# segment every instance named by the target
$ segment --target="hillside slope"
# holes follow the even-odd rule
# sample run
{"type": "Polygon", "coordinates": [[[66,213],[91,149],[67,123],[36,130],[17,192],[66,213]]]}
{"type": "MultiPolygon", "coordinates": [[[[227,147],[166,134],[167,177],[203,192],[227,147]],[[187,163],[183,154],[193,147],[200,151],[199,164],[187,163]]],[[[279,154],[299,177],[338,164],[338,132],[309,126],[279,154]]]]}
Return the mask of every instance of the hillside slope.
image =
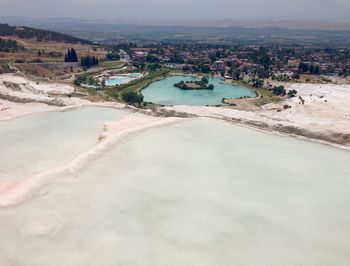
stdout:
{"type": "Polygon", "coordinates": [[[46,41],[50,41],[67,43],[76,44],[91,44],[91,42],[87,40],[80,39],[72,36],[56,32],[38,29],[27,27],[23,27],[11,26],[7,24],[0,24],[0,36],[4,37],[9,36],[15,36],[26,39],[31,39],[36,38],[37,42],[46,41]]]}

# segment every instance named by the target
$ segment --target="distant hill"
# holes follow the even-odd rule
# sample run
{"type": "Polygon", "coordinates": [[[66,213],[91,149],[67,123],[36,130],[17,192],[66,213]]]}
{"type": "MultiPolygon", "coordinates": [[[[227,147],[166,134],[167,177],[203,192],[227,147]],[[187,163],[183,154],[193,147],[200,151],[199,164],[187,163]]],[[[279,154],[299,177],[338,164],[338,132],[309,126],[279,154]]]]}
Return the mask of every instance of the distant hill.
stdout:
{"type": "Polygon", "coordinates": [[[20,38],[30,39],[35,38],[38,42],[51,41],[66,43],[77,44],[91,44],[90,41],[78,38],[65,34],[60,33],[53,31],[43,30],[24,26],[18,27],[20,26],[11,26],[7,24],[0,24],[0,36],[4,37],[9,36],[16,36],[20,38]]]}
{"type": "Polygon", "coordinates": [[[253,28],[257,29],[274,28],[297,30],[348,31],[350,31],[350,21],[336,22],[328,21],[306,20],[247,20],[224,19],[220,20],[153,20],[140,20],[106,19],[88,19],[66,18],[36,18],[14,17],[6,17],[0,16],[0,23],[8,23],[16,25],[25,25],[31,27],[41,28],[51,30],[68,33],[72,32],[87,31],[91,31],[90,27],[100,32],[110,31],[113,30],[113,26],[121,26],[132,25],[136,26],[179,27],[229,28],[253,28]]]}
{"type": "Polygon", "coordinates": [[[12,52],[20,50],[25,50],[24,46],[18,45],[17,41],[13,40],[7,40],[0,38],[0,52],[12,52]]]}
{"type": "Polygon", "coordinates": [[[350,31],[350,22],[336,22],[299,20],[217,20],[215,21],[198,21],[178,22],[177,25],[183,25],[195,27],[230,27],[253,28],[258,29],[275,28],[295,30],[313,30],[336,31],[350,31]]]}

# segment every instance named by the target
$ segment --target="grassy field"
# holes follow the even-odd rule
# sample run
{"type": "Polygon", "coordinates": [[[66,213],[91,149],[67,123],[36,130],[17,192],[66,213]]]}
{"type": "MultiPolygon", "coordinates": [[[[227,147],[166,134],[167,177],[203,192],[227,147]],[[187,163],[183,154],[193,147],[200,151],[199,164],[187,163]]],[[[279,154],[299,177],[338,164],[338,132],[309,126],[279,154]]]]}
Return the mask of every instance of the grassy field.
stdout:
{"type": "Polygon", "coordinates": [[[104,62],[100,62],[99,67],[101,67],[107,70],[115,69],[119,69],[125,66],[125,63],[121,61],[102,61],[104,62]]]}
{"type": "Polygon", "coordinates": [[[275,95],[270,91],[264,88],[258,88],[256,89],[255,89],[258,95],[259,95],[258,98],[254,99],[253,103],[257,106],[261,106],[270,103],[277,103],[282,101],[283,99],[280,97],[275,95]]]}
{"type": "Polygon", "coordinates": [[[65,53],[67,52],[68,48],[73,48],[76,50],[79,57],[89,55],[97,57],[101,59],[105,58],[107,52],[101,48],[96,48],[90,45],[72,44],[65,43],[59,42],[47,41],[43,41],[39,42],[35,39],[25,39],[14,36],[9,37],[0,37],[6,39],[16,40],[18,44],[25,47],[25,51],[21,51],[10,53],[4,52],[0,52],[0,61],[10,62],[21,61],[30,62],[34,60],[40,59],[44,62],[63,62],[65,53]],[[41,53],[39,56],[39,49],[41,53]]]}
{"type": "Polygon", "coordinates": [[[12,71],[9,66],[8,64],[4,63],[0,63],[0,74],[9,73],[13,72],[12,71]]]}
{"type": "Polygon", "coordinates": [[[255,88],[249,84],[243,81],[234,81],[234,85],[235,84],[242,86],[247,87],[256,92],[258,96],[257,98],[251,99],[251,103],[259,107],[270,103],[277,103],[282,101],[283,99],[280,97],[273,94],[272,92],[265,88],[255,88]]]}
{"type": "Polygon", "coordinates": [[[18,63],[12,65],[23,73],[34,76],[39,77],[54,79],[66,79],[70,77],[74,74],[82,73],[83,69],[79,63],[18,63]]]}
{"type": "MultiPolygon", "coordinates": [[[[16,36],[8,36],[6,37],[0,37],[2,39],[7,39],[16,40],[18,44],[24,47],[24,50],[20,50],[12,52],[0,52],[0,61],[2,62],[11,64],[20,71],[26,74],[42,78],[49,78],[53,80],[62,80],[71,79],[74,74],[82,73],[84,71],[79,62],[70,64],[64,64],[64,57],[69,48],[74,48],[77,52],[79,59],[83,56],[94,56],[100,59],[100,61],[104,60],[107,52],[104,48],[99,48],[92,45],[74,44],[51,41],[38,41],[34,38],[30,39],[20,38],[16,36]]],[[[109,63],[109,67],[117,66],[121,66],[121,62],[118,61],[109,63]]],[[[0,73],[4,73],[6,71],[4,67],[1,66],[0,73]]]]}

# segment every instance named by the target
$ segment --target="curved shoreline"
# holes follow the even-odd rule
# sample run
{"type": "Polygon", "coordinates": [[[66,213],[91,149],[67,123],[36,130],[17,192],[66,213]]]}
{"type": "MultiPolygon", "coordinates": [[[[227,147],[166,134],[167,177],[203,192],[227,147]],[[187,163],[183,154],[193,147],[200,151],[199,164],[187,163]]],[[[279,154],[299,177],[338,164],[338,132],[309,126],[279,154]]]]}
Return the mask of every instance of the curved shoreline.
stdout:
{"type": "MultiPolygon", "coordinates": [[[[350,100],[350,85],[317,84],[293,84],[289,87],[297,90],[299,97],[287,99],[279,103],[265,105],[258,110],[253,111],[232,109],[221,107],[189,106],[178,105],[174,106],[158,107],[152,110],[148,109],[140,109],[117,102],[94,102],[74,97],[67,97],[66,93],[75,91],[74,87],[62,84],[45,82],[37,83],[23,76],[18,76],[11,74],[3,74],[0,80],[0,92],[22,99],[29,103],[16,103],[0,99],[0,122],[29,114],[52,111],[64,111],[83,106],[95,106],[112,108],[145,114],[150,116],[167,117],[208,117],[231,122],[236,124],[247,125],[255,129],[291,136],[298,136],[322,143],[346,149],[350,148],[350,108],[348,104],[350,100]],[[43,99],[50,102],[55,101],[62,103],[63,107],[56,106],[40,103],[43,99]],[[10,82],[12,86],[1,85],[1,81],[10,82]],[[53,91],[57,92],[53,97],[49,94],[53,91]]],[[[194,76],[189,74],[170,72],[164,76],[194,76]]]]}
{"type": "Polygon", "coordinates": [[[11,102],[7,101],[16,107],[16,105],[30,104],[34,105],[32,109],[28,109],[28,110],[21,113],[15,113],[11,114],[7,117],[2,117],[0,112],[0,123],[3,122],[22,117],[39,113],[48,112],[63,112],[77,109],[78,108],[86,106],[106,108],[111,108],[120,110],[124,110],[126,105],[121,103],[113,102],[107,103],[109,102],[103,102],[99,103],[95,102],[86,102],[78,104],[71,105],[67,105],[62,107],[56,106],[51,106],[44,103],[35,102],[21,103],[11,102]]]}
{"type": "MultiPolygon", "coordinates": [[[[138,89],[138,93],[139,91],[142,95],[142,91],[146,89],[151,85],[156,82],[158,82],[170,77],[190,77],[199,79],[202,77],[199,75],[194,74],[174,73],[168,73],[168,74],[160,78],[156,79],[142,87],[138,89]]],[[[245,88],[251,91],[255,94],[255,97],[249,97],[249,99],[258,99],[259,97],[259,95],[256,90],[249,86],[245,86],[244,83],[242,86],[238,84],[230,83],[226,83],[225,81],[225,79],[218,77],[210,77],[212,78],[223,79],[223,83],[225,83],[227,85],[229,85],[233,87],[238,86],[245,88]]],[[[222,101],[216,105],[205,105],[211,107],[212,107],[220,105],[224,106],[226,105],[222,105],[222,101]]],[[[156,103],[154,103],[154,104],[162,106],[174,106],[172,105],[168,105],[156,103]]],[[[225,98],[228,99],[233,99],[237,100],[241,99],[240,97],[239,98],[225,98]]],[[[241,96],[241,97],[245,97],[246,96],[241,96]]]]}
{"type": "Polygon", "coordinates": [[[8,207],[15,206],[31,198],[44,186],[53,178],[58,175],[68,172],[77,174],[84,168],[104,154],[107,151],[130,138],[130,137],[149,129],[168,125],[184,121],[184,119],[178,118],[170,118],[150,117],[138,114],[136,115],[131,115],[119,121],[105,124],[104,130],[99,137],[100,142],[95,146],[87,151],[80,154],[70,161],[64,164],[44,171],[25,178],[16,182],[6,182],[0,185],[0,207],[8,207]]]}
{"type": "MultiPolygon", "coordinates": [[[[315,130],[313,131],[305,127],[293,125],[286,120],[278,121],[265,117],[255,112],[237,111],[246,114],[254,114],[250,117],[241,115],[229,115],[223,114],[214,110],[209,110],[215,107],[199,107],[179,106],[177,107],[170,107],[165,109],[184,113],[191,115],[195,115],[200,118],[207,118],[230,123],[236,125],[245,127],[262,132],[275,135],[286,136],[300,139],[315,142],[349,151],[350,151],[350,133],[347,133],[332,131],[329,128],[328,131],[322,130],[315,130]],[[185,111],[189,108],[188,112],[185,111]]],[[[224,112],[228,110],[232,111],[236,111],[236,110],[222,108],[221,107],[216,108],[217,109],[224,112]]]]}
{"type": "MultiPolygon", "coordinates": [[[[308,141],[311,141],[339,148],[350,151],[350,134],[343,133],[343,137],[335,132],[312,131],[305,128],[297,127],[282,121],[273,121],[277,123],[271,123],[271,121],[265,121],[261,115],[259,120],[253,119],[253,117],[244,117],[237,115],[240,111],[235,115],[235,110],[222,108],[200,107],[195,107],[185,106],[166,108],[158,108],[154,110],[146,110],[120,104],[100,103],[102,104],[84,104],[64,107],[53,110],[40,110],[43,112],[61,111],[62,112],[72,110],[84,106],[94,106],[104,108],[113,108],[130,112],[130,115],[123,119],[118,121],[106,123],[102,132],[99,137],[100,142],[95,146],[87,151],[80,154],[70,161],[64,164],[44,171],[25,178],[16,182],[4,182],[0,184],[0,207],[6,207],[15,206],[31,198],[54,177],[67,172],[72,173],[78,173],[101,156],[107,151],[137,134],[149,129],[168,125],[193,119],[210,119],[245,127],[265,133],[283,136],[287,136],[308,141]]],[[[33,114],[33,112],[20,115],[23,116],[33,114]]]]}
{"type": "MultiPolygon", "coordinates": [[[[226,110],[222,107],[190,106],[174,106],[160,107],[153,110],[136,108],[136,107],[114,102],[103,102],[101,103],[85,103],[61,107],[40,108],[24,113],[16,114],[12,116],[4,118],[0,116],[0,123],[3,121],[8,121],[17,118],[38,113],[47,112],[62,112],[72,110],[86,106],[91,106],[105,108],[112,108],[120,110],[124,110],[129,112],[138,113],[153,117],[162,117],[199,118],[209,118],[234,124],[247,127],[251,129],[271,134],[286,136],[312,141],[346,150],[350,150],[350,135],[344,134],[344,140],[339,140],[339,135],[342,133],[336,132],[330,132],[334,134],[326,134],[326,132],[312,132],[305,129],[305,128],[287,125],[282,121],[273,125],[258,120],[245,118],[238,116],[227,116],[219,115],[215,112],[210,111],[205,115],[200,115],[195,112],[184,110],[181,108],[193,109],[207,109],[214,108],[220,110],[226,110]]],[[[43,104],[40,106],[44,107],[48,105],[43,104]]]]}
{"type": "Polygon", "coordinates": [[[257,121],[243,121],[238,119],[230,118],[225,118],[221,119],[208,117],[206,118],[211,119],[218,121],[224,122],[235,125],[240,126],[263,133],[267,134],[294,138],[305,141],[309,141],[341,149],[346,151],[350,151],[350,145],[345,145],[340,143],[336,143],[329,140],[325,139],[318,138],[312,133],[300,128],[290,126],[286,126],[284,131],[283,126],[276,128],[272,128],[267,124],[262,123],[257,121]],[[304,133],[300,134],[296,134],[296,132],[301,132],[304,131],[304,133]]]}

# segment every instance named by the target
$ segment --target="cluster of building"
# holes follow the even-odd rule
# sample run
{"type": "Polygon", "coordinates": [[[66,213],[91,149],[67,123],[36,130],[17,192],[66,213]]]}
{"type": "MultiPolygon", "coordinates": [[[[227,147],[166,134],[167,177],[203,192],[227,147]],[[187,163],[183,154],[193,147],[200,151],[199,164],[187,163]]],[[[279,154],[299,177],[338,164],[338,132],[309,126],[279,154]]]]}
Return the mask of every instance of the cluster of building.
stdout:
{"type": "Polygon", "coordinates": [[[157,63],[161,63],[173,68],[206,72],[219,72],[228,77],[240,73],[248,74],[251,73],[259,74],[263,77],[281,74],[291,76],[298,74],[322,74],[344,76],[350,75],[350,54],[348,49],[310,48],[299,47],[293,48],[267,47],[255,46],[221,47],[215,47],[195,44],[189,45],[165,45],[157,44],[152,47],[135,47],[131,49],[127,55],[131,60],[139,62],[157,63]]]}

